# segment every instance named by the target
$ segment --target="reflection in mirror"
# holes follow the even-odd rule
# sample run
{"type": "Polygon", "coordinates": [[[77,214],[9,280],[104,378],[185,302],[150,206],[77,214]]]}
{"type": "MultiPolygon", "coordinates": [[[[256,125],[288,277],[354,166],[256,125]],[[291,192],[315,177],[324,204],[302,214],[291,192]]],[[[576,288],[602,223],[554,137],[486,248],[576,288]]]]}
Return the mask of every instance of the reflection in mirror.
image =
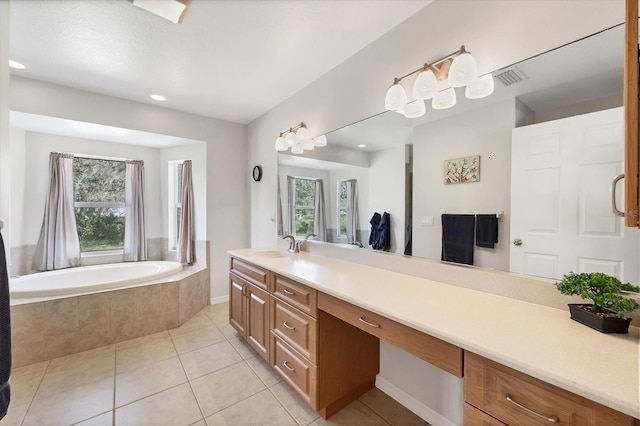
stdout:
{"type": "MultiPolygon", "coordinates": [[[[403,253],[409,244],[414,256],[440,260],[442,252],[442,214],[501,215],[498,225],[498,239],[493,248],[473,246],[475,266],[556,278],[570,271],[585,272],[597,270],[612,274],[625,281],[638,282],[638,230],[624,228],[622,221],[612,214],[609,202],[610,180],[623,169],[622,126],[622,92],[624,28],[620,25],[494,72],[495,92],[488,98],[472,100],[462,97],[455,107],[447,110],[428,109],[424,117],[410,120],[395,112],[386,112],[327,134],[328,146],[301,156],[279,155],[281,189],[286,187],[286,176],[308,177],[324,180],[329,242],[349,242],[339,230],[337,182],[344,179],[357,179],[357,240],[370,250],[371,220],[375,214],[390,213],[390,252],[403,253]],[[472,156],[480,156],[479,182],[444,184],[444,161],[472,156]],[[521,245],[511,244],[516,239],[522,241],[521,245]],[[599,253],[597,246],[609,253],[599,253]]],[[[287,204],[287,196],[283,191],[282,203],[287,204]]]]}

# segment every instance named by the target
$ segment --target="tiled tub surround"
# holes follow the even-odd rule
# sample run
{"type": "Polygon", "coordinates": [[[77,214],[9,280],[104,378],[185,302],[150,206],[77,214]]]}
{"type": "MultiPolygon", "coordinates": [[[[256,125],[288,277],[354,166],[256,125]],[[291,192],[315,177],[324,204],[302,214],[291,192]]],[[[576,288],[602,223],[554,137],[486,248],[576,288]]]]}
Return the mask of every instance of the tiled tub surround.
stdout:
{"type": "Polygon", "coordinates": [[[180,273],[157,282],[148,283],[129,288],[112,290],[98,293],[18,304],[11,306],[12,328],[13,366],[18,367],[75,353],[178,327],[210,303],[210,274],[208,268],[200,266],[185,267],[180,273]]]}

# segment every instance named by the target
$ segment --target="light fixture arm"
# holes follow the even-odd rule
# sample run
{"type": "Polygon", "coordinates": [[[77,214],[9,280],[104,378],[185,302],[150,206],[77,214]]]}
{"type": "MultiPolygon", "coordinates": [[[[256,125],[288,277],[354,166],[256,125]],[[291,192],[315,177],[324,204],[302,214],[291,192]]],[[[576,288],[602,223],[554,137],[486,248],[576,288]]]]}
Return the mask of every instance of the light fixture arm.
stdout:
{"type": "Polygon", "coordinates": [[[295,133],[298,129],[302,128],[306,128],[306,126],[302,121],[300,124],[294,127],[292,127],[285,131],[280,133],[280,136],[284,136],[288,134],[289,133],[295,133]]]}
{"type": "Polygon", "coordinates": [[[394,84],[398,84],[404,79],[413,75],[417,73],[431,69],[435,74],[437,79],[440,80],[444,79],[451,64],[453,58],[467,52],[463,44],[460,49],[430,64],[426,63],[421,67],[403,76],[398,78],[394,78],[394,84]]]}

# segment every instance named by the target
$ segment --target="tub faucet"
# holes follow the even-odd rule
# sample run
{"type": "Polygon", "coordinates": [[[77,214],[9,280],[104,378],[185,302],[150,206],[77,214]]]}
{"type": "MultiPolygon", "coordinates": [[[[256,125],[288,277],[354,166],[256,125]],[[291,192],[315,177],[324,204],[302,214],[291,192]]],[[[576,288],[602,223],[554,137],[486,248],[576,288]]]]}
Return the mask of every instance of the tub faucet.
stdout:
{"type": "Polygon", "coordinates": [[[291,242],[289,242],[289,247],[288,251],[294,253],[299,252],[299,247],[296,243],[295,237],[291,235],[286,235],[281,238],[286,239],[287,239],[291,242]]]}

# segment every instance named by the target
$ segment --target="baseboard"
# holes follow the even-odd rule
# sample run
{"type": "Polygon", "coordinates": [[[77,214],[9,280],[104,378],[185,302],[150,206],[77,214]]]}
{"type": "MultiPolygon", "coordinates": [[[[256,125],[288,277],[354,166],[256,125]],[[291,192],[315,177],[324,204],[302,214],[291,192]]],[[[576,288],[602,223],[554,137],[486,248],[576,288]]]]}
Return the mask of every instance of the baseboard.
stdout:
{"type": "Polygon", "coordinates": [[[223,296],[211,298],[210,300],[210,304],[213,305],[224,303],[227,303],[229,300],[229,296],[227,295],[228,296],[223,296]]]}
{"type": "Polygon", "coordinates": [[[454,426],[456,425],[421,402],[417,400],[412,396],[385,379],[378,375],[376,377],[376,387],[404,406],[411,411],[430,424],[436,426],[454,426]]]}

